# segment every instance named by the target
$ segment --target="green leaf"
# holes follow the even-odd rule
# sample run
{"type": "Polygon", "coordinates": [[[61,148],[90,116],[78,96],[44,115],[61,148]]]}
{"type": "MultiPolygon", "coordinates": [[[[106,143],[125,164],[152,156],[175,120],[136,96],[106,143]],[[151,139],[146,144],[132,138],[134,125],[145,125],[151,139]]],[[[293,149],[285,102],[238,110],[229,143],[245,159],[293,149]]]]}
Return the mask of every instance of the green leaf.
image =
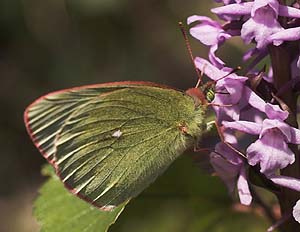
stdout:
{"type": "Polygon", "coordinates": [[[53,168],[49,165],[43,169],[43,173],[50,176],[46,183],[42,187],[40,190],[40,194],[34,205],[34,214],[41,226],[41,232],[60,232],[64,231],[81,232],[103,232],[108,230],[109,226],[113,224],[121,213],[126,205],[125,203],[116,208],[112,211],[102,211],[89,204],[70,193],[68,191],[54,173],[53,168]]]}
{"type": "Polygon", "coordinates": [[[205,129],[204,119],[206,106],[201,105],[199,89],[188,89],[192,95],[167,87],[151,83],[139,82],[122,82],[95,85],[60,91],[49,94],[39,99],[27,108],[25,115],[26,126],[35,144],[55,168],[59,176],[67,188],[77,195],[94,205],[103,209],[110,209],[138,195],[168,168],[170,164],[186,150],[196,144],[205,129]]]}

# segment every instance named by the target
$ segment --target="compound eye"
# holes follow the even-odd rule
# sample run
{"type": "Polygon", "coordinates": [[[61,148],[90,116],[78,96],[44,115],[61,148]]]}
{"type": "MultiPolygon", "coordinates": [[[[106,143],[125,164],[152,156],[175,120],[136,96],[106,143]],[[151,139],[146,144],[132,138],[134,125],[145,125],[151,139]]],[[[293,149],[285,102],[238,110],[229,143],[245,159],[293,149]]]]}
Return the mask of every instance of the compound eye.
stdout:
{"type": "Polygon", "coordinates": [[[210,103],[211,102],[214,100],[215,95],[213,91],[211,90],[209,90],[207,94],[207,99],[210,103]]]}

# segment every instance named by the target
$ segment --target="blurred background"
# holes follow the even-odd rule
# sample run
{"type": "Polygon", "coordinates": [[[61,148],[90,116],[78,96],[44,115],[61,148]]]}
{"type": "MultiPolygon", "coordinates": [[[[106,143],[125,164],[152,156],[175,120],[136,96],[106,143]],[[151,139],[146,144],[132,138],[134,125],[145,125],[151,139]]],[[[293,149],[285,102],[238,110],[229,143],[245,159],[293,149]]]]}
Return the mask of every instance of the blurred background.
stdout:
{"type": "MultiPolygon", "coordinates": [[[[185,21],[187,17],[194,14],[209,15],[210,1],[191,0],[187,1],[171,0],[74,0],[70,1],[58,0],[0,0],[0,99],[1,103],[0,134],[1,151],[0,160],[0,232],[35,232],[40,228],[32,215],[32,200],[38,195],[38,189],[45,179],[40,175],[40,168],[45,161],[29,139],[23,123],[23,112],[26,106],[38,97],[51,91],[75,86],[112,81],[133,80],[141,80],[152,81],[173,86],[184,90],[195,85],[197,79],[186,50],[183,38],[178,27],[178,21],[185,21]]],[[[225,231],[222,226],[222,219],[227,212],[210,213],[214,216],[207,220],[208,213],[203,206],[208,200],[204,197],[199,200],[199,194],[216,197],[210,203],[228,202],[226,207],[231,207],[231,201],[221,181],[203,174],[188,156],[182,156],[146,193],[129,205],[111,231],[203,231],[225,231]],[[162,190],[169,194],[162,194],[158,197],[151,197],[151,193],[162,190]],[[192,196],[188,201],[185,195],[192,196]]],[[[238,41],[233,41],[232,45],[223,51],[223,59],[234,64],[242,53],[238,41]]],[[[247,211],[234,217],[254,218],[249,224],[250,231],[258,231],[256,225],[266,228],[266,222],[258,219],[247,211]]],[[[194,55],[206,57],[207,49],[191,38],[194,55]]],[[[241,220],[241,224],[234,227],[229,231],[242,231],[247,223],[241,220]]]]}

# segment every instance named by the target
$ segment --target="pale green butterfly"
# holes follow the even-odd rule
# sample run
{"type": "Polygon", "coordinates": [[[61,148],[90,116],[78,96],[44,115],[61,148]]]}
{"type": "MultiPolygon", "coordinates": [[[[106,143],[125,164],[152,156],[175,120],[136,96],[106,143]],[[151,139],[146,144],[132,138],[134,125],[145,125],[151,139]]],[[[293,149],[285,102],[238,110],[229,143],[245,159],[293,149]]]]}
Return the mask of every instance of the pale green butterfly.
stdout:
{"type": "Polygon", "coordinates": [[[26,110],[24,116],[27,130],[36,146],[47,160],[54,166],[58,175],[68,189],[76,195],[103,210],[110,210],[122,203],[136,196],[158,177],[176,158],[189,148],[195,146],[206,128],[205,118],[208,104],[202,91],[198,88],[192,88],[184,92],[169,87],[147,82],[133,82],[127,81],[86,86],[54,92],[40,98],[31,104],[26,110]]]}

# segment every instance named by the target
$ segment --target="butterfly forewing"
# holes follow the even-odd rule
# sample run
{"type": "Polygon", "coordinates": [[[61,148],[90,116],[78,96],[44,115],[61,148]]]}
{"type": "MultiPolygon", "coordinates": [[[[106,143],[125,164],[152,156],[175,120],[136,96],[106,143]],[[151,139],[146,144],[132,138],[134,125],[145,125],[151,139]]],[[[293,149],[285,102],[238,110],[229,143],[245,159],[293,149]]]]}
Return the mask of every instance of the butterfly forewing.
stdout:
{"type": "Polygon", "coordinates": [[[68,188],[86,200],[100,207],[106,207],[115,206],[137,195],[160,175],[181,153],[195,142],[196,136],[200,136],[202,127],[199,122],[203,122],[203,111],[199,108],[195,109],[193,99],[184,93],[172,89],[134,84],[124,86],[119,85],[115,88],[101,87],[92,91],[99,91],[93,95],[86,88],[64,93],[68,98],[61,98],[61,93],[50,95],[53,99],[60,98],[55,101],[48,101],[49,97],[36,102],[28,109],[28,124],[39,147],[42,140],[47,140],[47,149],[51,151],[58,174],[68,188]],[[191,124],[197,124],[198,131],[192,136],[182,129],[182,126],[195,126],[191,124]],[[45,108],[49,113],[36,120],[37,114],[31,112],[43,112],[45,108]],[[59,104],[66,108],[59,111],[59,104]],[[78,101],[71,97],[77,95],[78,101]],[[43,118],[43,123],[37,124],[43,118]],[[47,134],[50,130],[52,135],[47,134]],[[66,104],[61,104],[62,100],[66,104]]]}
{"type": "Polygon", "coordinates": [[[28,131],[36,145],[47,160],[52,161],[55,150],[55,147],[53,143],[58,132],[66,120],[74,110],[78,109],[88,102],[100,94],[127,86],[111,86],[95,85],[88,88],[76,88],[65,91],[58,91],[40,98],[30,105],[26,110],[24,116],[25,121],[28,131]]]}

